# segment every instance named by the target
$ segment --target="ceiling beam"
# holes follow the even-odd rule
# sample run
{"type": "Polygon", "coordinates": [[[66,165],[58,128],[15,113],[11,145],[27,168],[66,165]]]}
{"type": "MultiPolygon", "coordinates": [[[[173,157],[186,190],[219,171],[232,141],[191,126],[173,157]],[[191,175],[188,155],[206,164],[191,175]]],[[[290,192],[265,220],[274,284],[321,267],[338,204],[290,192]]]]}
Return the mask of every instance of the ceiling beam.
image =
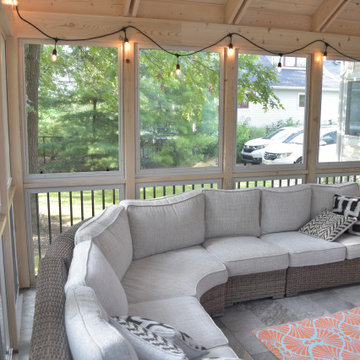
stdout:
{"type": "Polygon", "coordinates": [[[225,7],[225,15],[224,22],[227,24],[232,24],[234,21],[237,14],[244,2],[246,2],[246,0],[228,0],[225,7]]]}
{"type": "Polygon", "coordinates": [[[348,0],[323,0],[321,4],[315,13],[312,17],[312,31],[322,32],[326,31],[328,27],[336,18],[350,1],[348,0]]]}
{"type": "Polygon", "coordinates": [[[140,2],[142,0],[125,0],[123,8],[123,12],[122,15],[125,16],[129,16],[136,17],[139,8],[140,2]]]}
{"type": "Polygon", "coordinates": [[[125,0],[124,3],[122,12],[122,16],[129,16],[130,7],[131,3],[131,0],[125,0]]]}
{"type": "Polygon", "coordinates": [[[244,16],[244,15],[246,11],[249,7],[252,0],[244,0],[235,18],[234,24],[240,24],[241,21],[244,16]]]}
{"type": "Polygon", "coordinates": [[[131,16],[135,17],[137,16],[138,8],[139,10],[140,1],[142,0],[132,0],[131,3],[131,16]]]}

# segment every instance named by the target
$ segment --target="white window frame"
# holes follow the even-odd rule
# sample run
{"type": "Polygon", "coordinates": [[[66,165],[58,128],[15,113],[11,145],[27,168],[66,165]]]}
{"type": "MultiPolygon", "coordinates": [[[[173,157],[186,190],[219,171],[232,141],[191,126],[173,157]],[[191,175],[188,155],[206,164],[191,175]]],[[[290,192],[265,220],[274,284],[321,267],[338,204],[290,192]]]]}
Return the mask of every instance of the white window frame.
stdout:
{"type": "MultiPolygon", "coordinates": [[[[305,54],[300,57],[305,57],[307,61],[307,64],[306,68],[299,68],[306,70],[305,104],[304,113],[304,132],[303,155],[303,160],[302,164],[285,164],[267,165],[263,164],[251,165],[239,164],[236,162],[237,148],[237,111],[235,112],[234,127],[233,168],[233,173],[246,173],[251,172],[255,173],[260,172],[269,172],[285,170],[296,170],[300,171],[306,169],[307,160],[307,156],[306,152],[308,139],[309,99],[310,78],[311,58],[311,54],[305,54]]],[[[235,54],[236,80],[238,76],[238,54],[252,54],[262,56],[269,56],[269,54],[262,53],[258,52],[258,53],[247,51],[241,52],[237,50],[235,54]]],[[[234,90],[237,98],[237,81],[236,81],[234,90]]],[[[237,102],[236,104],[236,110],[237,108],[237,102]]],[[[297,55],[298,58],[300,55],[297,55]]]]}
{"type": "MultiPolygon", "coordinates": [[[[360,168],[360,159],[358,160],[352,161],[348,161],[326,162],[319,162],[319,156],[320,152],[318,148],[318,152],[317,165],[318,173],[322,173],[326,171],[323,170],[333,169],[350,168],[360,168]]],[[[341,135],[345,135],[345,125],[346,127],[345,121],[343,124],[339,124],[339,131],[341,135]]],[[[332,58],[328,60],[348,61],[350,61],[343,58],[337,57],[330,57],[332,58]]],[[[319,132],[320,130],[320,124],[319,126],[319,132]]],[[[322,70],[322,75],[323,73],[323,68],[322,70]]],[[[319,115],[321,118],[321,113],[319,115]]],[[[322,98],[321,96],[321,100],[322,102],[322,98]]],[[[348,135],[346,136],[350,136],[352,135],[348,135]]]]}
{"type": "Polygon", "coordinates": [[[1,97],[0,103],[1,113],[2,111],[1,117],[3,117],[4,135],[5,146],[6,154],[5,153],[6,160],[5,169],[7,185],[8,191],[12,183],[11,167],[10,160],[10,145],[9,122],[8,95],[8,88],[7,90],[8,82],[7,78],[6,57],[6,41],[5,37],[3,33],[1,33],[1,52],[0,50],[1,58],[1,67],[0,71],[3,72],[3,66],[5,66],[5,70],[4,77],[1,87],[0,95],[1,97]]]}
{"type": "MultiPolygon", "coordinates": [[[[218,135],[218,166],[214,167],[209,167],[193,168],[189,167],[183,168],[167,168],[145,169],[140,169],[140,103],[139,99],[140,95],[139,59],[140,49],[158,49],[157,47],[146,44],[135,44],[135,58],[136,80],[135,86],[136,118],[136,175],[140,177],[154,177],[172,175],[181,175],[208,174],[217,174],[222,172],[223,124],[223,118],[224,82],[224,54],[223,47],[218,47],[207,50],[209,52],[215,52],[219,53],[220,60],[219,93],[219,112],[218,135]]],[[[179,46],[180,47],[169,47],[170,50],[177,51],[191,51],[195,48],[191,48],[179,46]]]]}
{"type": "Polygon", "coordinates": [[[21,93],[20,100],[20,106],[21,110],[23,149],[22,148],[23,160],[24,182],[29,184],[33,184],[54,183],[77,181],[81,182],[82,180],[103,181],[106,179],[110,185],[121,178],[121,184],[125,178],[124,171],[124,137],[123,108],[122,104],[123,98],[123,90],[122,86],[123,70],[123,51],[122,46],[118,44],[114,44],[114,41],[106,41],[98,42],[94,41],[88,42],[62,42],[58,45],[112,47],[118,49],[118,86],[119,90],[118,105],[118,129],[119,133],[118,140],[119,147],[118,152],[118,157],[119,169],[112,171],[100,171],[84,172],[62,173],[29,174],[28,153],[27,124],[26,102],[25,71],[24,44],[52,44],[51,41],[38,39],[19,39],[19,45],[20,89],[21,93]]]}

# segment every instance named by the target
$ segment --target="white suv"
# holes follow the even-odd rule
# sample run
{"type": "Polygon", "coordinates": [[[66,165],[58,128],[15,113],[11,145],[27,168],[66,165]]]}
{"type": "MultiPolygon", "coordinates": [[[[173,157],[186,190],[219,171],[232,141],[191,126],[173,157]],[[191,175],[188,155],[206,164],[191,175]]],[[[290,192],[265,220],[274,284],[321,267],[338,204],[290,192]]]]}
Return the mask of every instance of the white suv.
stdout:
{"type": "MultiPolygon", "coordinates": [[[[281,142],[274,142],[267,147],[263,159],[263,164],[295,164],[303,162],[303,152],[304,132],[305,131],[301,130],[296,133],[289,136],[285,141],[281,142]]],[[[337,126],[322,126],[320,130],[320,146],[324,146],[324,150],[325,150],[325,147],[332,151],[337,141],[337,126]],[[328,145],[332,145],[331,147],[328,145]]],[[[326,151],[321,151],[320,152],[320,158],[322,154],[326,154],[326,151]]]]}
{"type": "Polygon", "coordinates": [[[241,158],[242,162],[246,164],[246,163],[259,164],[262,162],[263,156],[265,152],[265,149],[271,142],[276,141],[281,142],[288,138],[291,135],[299,131],[302,128],[296,127],[284,127],[276,130],[265,136],[266,137],[252,139],[246,142],[243,147],[241,153],[241,158]]]}

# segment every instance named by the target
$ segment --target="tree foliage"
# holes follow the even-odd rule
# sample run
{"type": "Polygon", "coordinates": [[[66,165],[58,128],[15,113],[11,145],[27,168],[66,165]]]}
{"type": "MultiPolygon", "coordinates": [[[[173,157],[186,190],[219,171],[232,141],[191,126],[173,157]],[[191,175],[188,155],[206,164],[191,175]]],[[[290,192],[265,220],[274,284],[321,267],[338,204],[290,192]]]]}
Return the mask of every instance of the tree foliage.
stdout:
{"type": "MultiPolygon", "coordinates": [[[[87,46],[58,46],[58,60],[55,64],[50,61],[53,46],[43,45],[40,54],[38,90],[38,107],[33,107],[37,100],[32,99],[28,106],[32,106],[38,118],[38,142],[39,171],[44,173],[59,172],[74,172],[118,169],[119,164],[118,101],[118,52],[116,48],[87,46]]],[[[201,52],[189,57],[180,57],[181,73],[180,77],[175,74],[176,58],[160,50],[141,49],[139,53],[139,101],[140,131],[140,165],[142,169],[207,166],[216,166],[218,162],[219,140],[219,125],[221,116],[220,97],[221,72],[220,65],[220,54],[212,52],[201,52]]],[[[238,102],[247,101],[262,105],[264,110],[283,107],[271,88],[277,82],[277,75],[272,64],[264,64],[260,57],[255,55],[239,55],[238,102]]],[[[240,140],[253,131],[245,126],[239,126],[237,133],[240,140]]]]}
{"type": "Polygon", "coordinates": [[[53,46],[43,46],[41,53],[39,89],[39,147],[40,167],[42,172],[74,172],[118,169],[118,53],[116,48],[99,47],[58,46],[58,62],[52,63],[50,59],[53,46]]]}

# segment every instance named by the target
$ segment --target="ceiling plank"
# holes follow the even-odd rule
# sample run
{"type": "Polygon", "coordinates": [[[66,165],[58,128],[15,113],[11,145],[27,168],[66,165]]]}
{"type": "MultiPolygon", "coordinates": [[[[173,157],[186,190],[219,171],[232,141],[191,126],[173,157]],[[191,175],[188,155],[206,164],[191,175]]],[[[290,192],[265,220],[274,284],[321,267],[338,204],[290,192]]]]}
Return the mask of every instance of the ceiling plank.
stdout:
{"type": "Polygon", "coordinates": [[[312,31],[325,32],[328,27],[336,18],[344,8],[350,1],[348,0],[323,0],[323,1],[315,13],[312,18],[312,31]]]}
{"type": "Polygon", "coordinates": [[[286,13],[278,12],[250,7],[246,12],[246,16],[242,18],[241,25],[244,26],[253,26],[257,27],[270,28],[285,29],[294,30],[311,31],[312,21],[311,23],[312,17],[300,14],[294,14],[290,16],[286,13]]]}
{"type": "Polygon", "coordinates": [[[131,16],[136,17],[137,15],[140,3],[141,0],[132,0],[131,3],[131,16]]]}
{"type": "Polygon", "coordinates": [[[236,16],[234,23],[236,24],[240,24],[240,23],[243,18],[246,11],[249,7],[252,0],[244,0],[236,16]]]}
{"type": "MultiPolygon", "coordinates": [[[[256,43],[275,51],[291,51],[319,38],[319,33],[294,30],[230,25],[155,19],[134,18],[114,16],[103,16],[50,13],[23,11],[22,16],[38,26],[44,31],[65,39],[90,37],[114,31],[121,26],[133,25],[141,29],[152,37],[163,46],[171,46],[175,44],[179,47],[203,47],[213,42],[229,32],[239,32],[256,43]]],[[[323,34],[322,39],[332,44],[350,56],[358,57],[360,53],[360,37],[336,34],[323,34]]],[[[33,28],[14,16],[14,33],[18,38],[35,39],[44,39],[43,35],[33,28]]],[[[236,36],[233,40],[234,46],[238,47],[245,51],[254,52],[259,52],[254,46],[236,36]]],[[[108,46],[119,46],[119,35],[114,34],[100,41],[108,46]]],[[[135,31],[131,33],[131,40],[145,45],[150,42],[139,33],[135,31]]],[[[307,54],[319,50],[319,44],[315,43],[304,50],[301,54],[307,54]]]]}
{"type": "Polygon", "coordinates": [[[241,7],[246,0],[228,0],[225,7],[225,15],[224,22],[227,24],[231,24],[233,23],[236,16],[241,7]]]}
{"type": "Polygon", "coordinates": [[[124,3],[123,7],[122,16],[129,16],[131,1],[132,0],[125,0],[124,3]]]}

